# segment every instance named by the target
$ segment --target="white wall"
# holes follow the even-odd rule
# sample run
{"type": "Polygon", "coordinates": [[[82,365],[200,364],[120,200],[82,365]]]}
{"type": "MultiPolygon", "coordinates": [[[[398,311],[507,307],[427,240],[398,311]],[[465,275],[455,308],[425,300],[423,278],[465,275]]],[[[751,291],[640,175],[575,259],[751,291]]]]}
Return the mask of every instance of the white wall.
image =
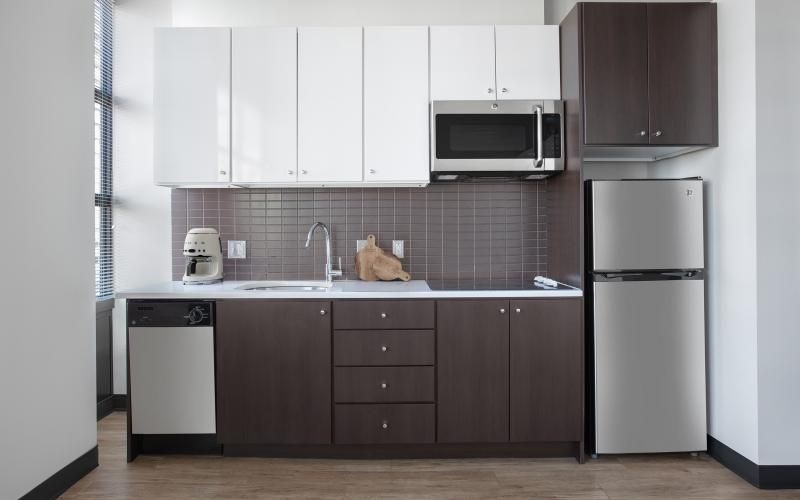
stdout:
{"type": "Polygon", "coordinates": [[[0,145],[3,179],[0,183],[0,224],[8,260],[3,270],[3,287],[0,295],[0,398],[0,498],[8,499],[20,497],[96,445],[95,320],[93,226],[93,2],[89,0],[4,0],[0,5],[0,145]]]}
{"type": "Polygon", "coordinates": [[[304,25],[391,25],[466,24],[544,24],[544,0],[315,0],[172,0],[174,26],[181,26],[304,25]]]}
{"type": "Polygon", "coordinates": [[[653,177],[679,177],[701,175],[706,181],[706,235],[708,368],[709,376],[709,434],[754,462],[759,463],[758,428],[758,378],[757,297],[754,274],[757,265],[756,256],[756,127],[754,119],[743,119],[743,103],[754,103],[756,94],[756,63],[755,0],[718,0],[719,59],[719,147],[659,162],[659,169],[650,169],[653,177]]]}
{"type": "MultiPolygon", "coordinates": [[[[153,95],[153,28],[170,24],[170,2],[162,0],[117,0],[115,12],[114,65],[114,226],[115,287],[120,290],[171,280],[171,227],[170,189],[153,185],[153,134],[152,129],[153,95]]],[[[114,312],[114,394],[126,394],[125,321],[125,301],[117,300],[114,312]]]]}
{"type": "Polygon", "coordinates": [[[800,200],[797,190],[800,185],[800,153],[796,147],[800,133],[800,59],[800,24],[800,3],[795,0],[774,0],[767,2],[756,2],[757,87],[756,92],[757,160],[756,194],[757,198],[758,369],[759,441],[759,465],[800,465],[800,426],[797,421],[800,410],[800,316],[800,294],[797,287],[800,282],[800,200]]]}

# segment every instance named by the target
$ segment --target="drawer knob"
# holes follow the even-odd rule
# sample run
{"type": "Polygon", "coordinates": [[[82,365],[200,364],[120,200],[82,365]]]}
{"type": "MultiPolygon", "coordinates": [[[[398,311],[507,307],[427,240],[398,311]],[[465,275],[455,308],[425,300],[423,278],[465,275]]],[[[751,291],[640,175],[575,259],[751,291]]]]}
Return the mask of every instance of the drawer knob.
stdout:
{"type": "Polygon", "coordinates": [[[380,388],[384,390],[388,389],[388,383],[386,382],[381,382],[380,387],[380,388]]]}
{"type": "Polygon", "coordinates": [[[521,308],[516,308],[515,311],[517,313],[521,313],[521,308]]]}
{"type": "Polygon", "coordinates": [[[381,425],[381,428],[384,429],[384,430],[389,428],[389,424],[387,420],[384,420],[381,425]]]}
{"type": "Polygon", "coordinates": [[[321,309],[319,314],[323,316],[327,314],[327,311],[325,309],[321,309]]]}
{"type": "Polygon", "coordinates": [[[381,352],[388,352],[389,348],[387,347],[389,346],[383,345],[381,347],[381,352]]]}
{"type": "Polygon", "coordinates": [[[506,310],[504,308],[500,308],[499,311],[499,313],[502,314],[500,315],[505,314],[506,310]]]}
{"type": "Polygon", "coordinates": [[[381,313],[380,315],[381,319],[386,319],[388,317],[386,313],[381,313]]]}

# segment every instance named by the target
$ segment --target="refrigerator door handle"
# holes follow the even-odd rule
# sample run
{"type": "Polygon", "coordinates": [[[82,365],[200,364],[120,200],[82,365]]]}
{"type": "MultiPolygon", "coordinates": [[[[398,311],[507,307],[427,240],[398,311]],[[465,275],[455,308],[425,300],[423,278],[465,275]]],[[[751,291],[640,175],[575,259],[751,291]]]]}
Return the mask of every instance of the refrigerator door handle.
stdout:
{"type": "Polygon", "coordinates": [[[692,270],[659,271],[623,272],[597,272],[593,273],[594,282],[623,282],[646,281],[663,281],[686,280],[704,280],[704,271],[700,269],[692,270]]]}

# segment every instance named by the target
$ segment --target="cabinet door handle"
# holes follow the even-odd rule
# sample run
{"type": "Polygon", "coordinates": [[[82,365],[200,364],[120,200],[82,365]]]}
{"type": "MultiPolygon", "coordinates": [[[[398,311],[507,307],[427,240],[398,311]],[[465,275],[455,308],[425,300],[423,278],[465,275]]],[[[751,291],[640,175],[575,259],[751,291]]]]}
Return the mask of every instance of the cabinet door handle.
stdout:
{"type": "Polygon", "coordinates": [[[386,382],[381,382],[380,387],[383,391],[384,390],[388,389],[388,383],[386,382]]]}
{"type": "Polygon", "coordinates": [[[488,88],[488,93],[491,94],[495,91],[494,90],[493,88],[488,88]]]}
{"type": "Polygon", "coordinates": [[[385,353],[388,352],[389,348],[387,347],[389,346],[383,345],[381,347],[381,352],[385,353]]]}
{"type": "Polygon", "coordinates": [[[372,174],[376,174],[376,170],[374,169],[369,169],[369,173],[372,174]]]}
{"type": "Polygon", "coordinates": [[[503,93],[507,93],[509,90],[506,88],[502,88],[501,91],[503,93]]]}
{"type": "Polygon", "coordinates": [[[646,136],[647,133],[646,130],[641,130],[639,133],[639,135],[643,137],[646,136]]]}
{"type": "Polygon", "coordinates": [[[384,420],[381,425],[381,428],[385,430],[389,428],[389,424],[388,420],[384,420]]]}
{"type": "Polygon", "coordinates": [[[320,315],[323,316],[324,316],[328,313],[327,312],[325,309],[321,309],[320,311],[320,315]]]}
{"type": "Polygon", "coordinates": [[[306,170],[301,170],[301,174],[306,175],[308,174],[308,171],[306,170]]]}
{"type": "Polygon", "coordinates": [[[521,308],[516,308],[515,311],[517,313],[521,313],[521,308]]]}
{"type": "Polygon", "coordinates": [[[660,137],[662,135],[662,131],[661,130],[657,130],[653,135],[657,137],[660,137]]]}
{"type": "Polygon", "coordinates": [[[506,311],[505,308],[500,308],[499,311],[500,315],[505,314],[506,311]]]}
{"type": "Polygon", "coordinates": [[[294,173],[294,171],[290,169],[291,170],[287,170],[287,174],[289,175],[293,175],[294,173]]]}
{"type": "Polygon", "coordinates": [[[227,175],[227,171],[223,170],[220,170],[219,173],[221,175],[227,175]]]}
{"type": "Polygon", "coordinates": [[[381,319],[385,319],[389,316],[385,313],[380,313],[380,314],[381,319]]]}

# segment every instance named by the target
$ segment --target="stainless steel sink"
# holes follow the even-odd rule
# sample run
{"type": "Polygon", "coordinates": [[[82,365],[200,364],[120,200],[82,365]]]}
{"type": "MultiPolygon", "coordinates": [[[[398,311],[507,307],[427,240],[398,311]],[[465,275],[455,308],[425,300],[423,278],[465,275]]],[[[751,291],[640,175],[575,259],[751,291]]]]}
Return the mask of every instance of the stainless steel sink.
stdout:
{"type": "Polygon", "coordinates": [[[332,283],[327,281],[292,281],[271,281],[253,282],[237,287],[238,290],[255,291],[327,291],[332,287],[332,283]]]}

